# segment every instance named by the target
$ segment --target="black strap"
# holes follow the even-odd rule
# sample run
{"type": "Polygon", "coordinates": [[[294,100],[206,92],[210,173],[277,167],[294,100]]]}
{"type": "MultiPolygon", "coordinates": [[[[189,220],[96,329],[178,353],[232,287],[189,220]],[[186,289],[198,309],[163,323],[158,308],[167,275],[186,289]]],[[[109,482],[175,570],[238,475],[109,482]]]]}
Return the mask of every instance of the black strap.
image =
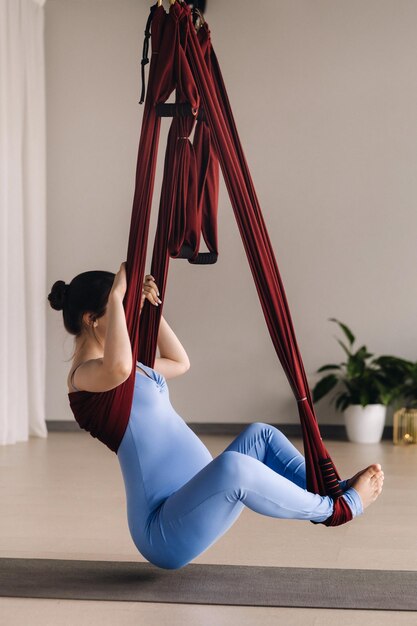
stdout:
{"type": "MultiPolygon", "coordinates": [[[[160,103],[155,106],[157,117],[194,117],[192,111],[191,105],[189,102],[185,102],[181,103],[180,102],[176,103],[160,103]]],[[[197,120],[201,121],[205,121],[206,119],[203,108],[199,108],[197,116],[197,120]]]]}
{"type": "Polygon", "coordinates": [[[150,28],[154,13],[157,5],[153,5],[150,10],[144,33],[145,35],[143,46],[142,58],[141,63],[141,74],[142,86],[140,99],[139,104],[141,104],[144,102],[145,94],[145,65],[149,63],[148,53],[149,47],[149,41],[151,34],[150,28]]]}
{"type": "Polygon", "coordinates": [[[193,264],[202,265],[213,264],[217,262],[218,254],[215,252],[199,252],[194,260],[192,262],[191,258],[194,252],[188,244],[183,244],[183,245],[177,257],[173,257],[180,259],[187,259],[189,263],[193,264]]]}

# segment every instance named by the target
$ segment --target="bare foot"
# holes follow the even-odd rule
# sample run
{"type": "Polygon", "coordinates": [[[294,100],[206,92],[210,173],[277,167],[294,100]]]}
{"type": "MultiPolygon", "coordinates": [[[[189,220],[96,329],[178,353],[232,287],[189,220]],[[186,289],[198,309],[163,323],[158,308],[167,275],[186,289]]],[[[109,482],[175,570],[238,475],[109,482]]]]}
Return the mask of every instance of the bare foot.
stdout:
{"type": "Polygon", "coordinates": [[[384,474],[379,464],[375,464],[370,466],[351,479],[353,482],[351,485],[358,493],[361,499],[364,509],[376,500],[382,491],[384,478],[384,474]]]}
{"type": "Polygon", "coordinates": [[[373,464],[355,474],[352,478],[348,479],[346,485],[345,489],[347,489],[353,486],[353,484],[359,477],[360,476],[369,469],[371,468],[377,471],[382,469],[380,464],[373,464]]]}

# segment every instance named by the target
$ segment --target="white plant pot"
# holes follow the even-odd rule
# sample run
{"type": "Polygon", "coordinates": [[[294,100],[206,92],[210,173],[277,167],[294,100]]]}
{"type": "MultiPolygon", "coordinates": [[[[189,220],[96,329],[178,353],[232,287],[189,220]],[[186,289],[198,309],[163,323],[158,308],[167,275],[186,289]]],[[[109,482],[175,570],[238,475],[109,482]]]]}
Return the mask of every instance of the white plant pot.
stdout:
{"type": "Polygon", "coordinates": [[[387,406],[382,404],[370,404],[364,407],[360,405],[350,405],[344,412],[345,425],[348,438],[350,441],[358,443],[377,443],[381,440],[384,428],[387,410],[387,406]]]}

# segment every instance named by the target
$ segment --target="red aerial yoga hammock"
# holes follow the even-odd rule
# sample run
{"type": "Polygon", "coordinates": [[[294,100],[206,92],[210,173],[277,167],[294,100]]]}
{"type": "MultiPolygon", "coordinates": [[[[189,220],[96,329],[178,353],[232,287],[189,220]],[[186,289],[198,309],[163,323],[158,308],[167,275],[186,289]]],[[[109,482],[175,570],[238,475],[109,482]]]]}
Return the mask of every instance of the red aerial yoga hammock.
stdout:
{"type": "Polygon", "coordinates": [[[140,309],[159,136],[161,115],[173,117],[168,137],[158,219],[151,266],[163,302],[170,258],[187,258],[190,263],[214,263],[217,258],[217,202],[220,165],[271,338],[296,400],[302,428],[306,465],[308,491],[334,498],[334,513],[323,523],[328,526],[339,525],[353,519],[338,484],[339,475],[322,441],[302,360],[297,343],[284,288],[236,127],[218,62],[210,41],[210,32],[205,22],[196,33],[189,6],[177,0],[167,14],[162,6],[152,6],[145,33],[142,79],[147,58],[149,36],[152,51],[137,161],[136,180],[127,253],[127,291],[123,302],[132,349],[133,366],[130,378],[114,389],[101,393],[81,391],[68,394],[71,408],[79,425],[116,452],[126,429],[132,405],[137,360],[152,367],[156,354],[158,330],[162,307],[153,307],[146,303],[140,315],[140,309]],[[200,233],[202,233],[209,252],[199,253],[200,233]],[[165,104],[175,89],[175,103],[165,104]],[[193,143],[188,139],[195,125],[193,143]]]}

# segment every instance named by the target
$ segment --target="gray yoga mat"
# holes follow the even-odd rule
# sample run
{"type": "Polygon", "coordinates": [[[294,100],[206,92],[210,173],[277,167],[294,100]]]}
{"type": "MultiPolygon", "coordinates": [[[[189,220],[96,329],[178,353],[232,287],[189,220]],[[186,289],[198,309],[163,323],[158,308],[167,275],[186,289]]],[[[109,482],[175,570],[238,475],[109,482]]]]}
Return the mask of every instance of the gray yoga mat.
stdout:
{"type": "Polygon", "coordinates": [[[17,597],[179,603],[261,606],[417,611],[417,571],[400,571],[244,566],[204,564],[190,564],[178,570],[164,570],[145,562],[121,562],[42,559],[0,558],[0,596],[17,597]]]}

